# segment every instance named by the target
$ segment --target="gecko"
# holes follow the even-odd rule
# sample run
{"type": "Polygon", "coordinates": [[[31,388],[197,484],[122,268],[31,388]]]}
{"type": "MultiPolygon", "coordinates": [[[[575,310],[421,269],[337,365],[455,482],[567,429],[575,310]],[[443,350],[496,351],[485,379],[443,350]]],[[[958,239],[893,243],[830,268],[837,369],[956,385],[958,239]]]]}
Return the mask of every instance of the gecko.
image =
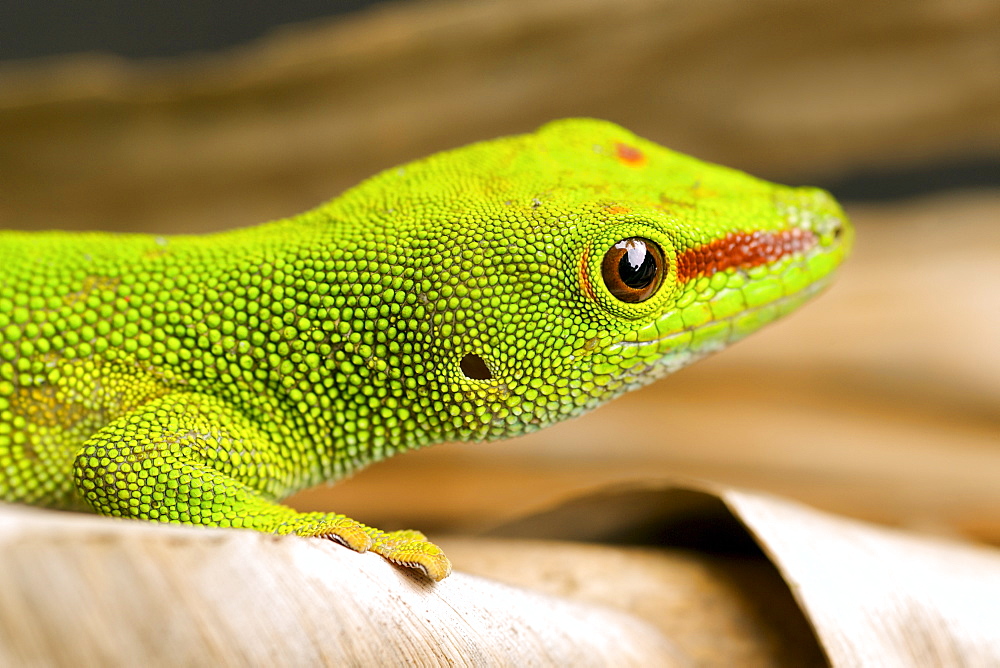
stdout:
{"type": "Polygon", "coordinates": [[[670,150],[604,120],[568,119],[548,123],[534,132],[475,143],[381,172],[307,213],[257,226],[201,235],[177,235],[0,231],[0,500],[111,516],[331,539],[361,553],[368,550],[439,581],[452,571],[446,554],[417,530],[382,531],[335,512],[300,512],[280,502],[298,490],[339,479],[388,456],[444,441],[481,441],[515,437],[580,414],[711,354],[793,310],[825,287],[851,247],[853,231],[839,204],[823,189],[778,185],[670,150]]]}

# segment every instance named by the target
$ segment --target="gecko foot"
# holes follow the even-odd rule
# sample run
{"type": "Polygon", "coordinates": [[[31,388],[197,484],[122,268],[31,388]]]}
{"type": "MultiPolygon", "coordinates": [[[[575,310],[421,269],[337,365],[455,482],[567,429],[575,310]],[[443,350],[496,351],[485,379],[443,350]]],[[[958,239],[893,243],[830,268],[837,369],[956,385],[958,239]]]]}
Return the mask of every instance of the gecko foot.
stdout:
{"type": "Polygon", "coordinates": [[[377,532],[370,550],[399,565],[419,570],[427,577],[434,581],[440,581],[449,575],[452,570],[450,561],[438,546],[428,541],[425,535],[416,530],[402,530],[390,532],[377,532]]]}
{"type": "Polygon", "coordinates": [[[423,533],[413,530],[403,530],[388,532],[364,525],[344,515],[323,513],[300,513],[295,518],[279,525],[273,532],[284,535],[291,534],[307,537],[328,538],[360,553],[371,551],[398,565],[418,570],[431,580],[440,581],[451,573],[451,563],[440,548],[427,540],[423,533]]]}

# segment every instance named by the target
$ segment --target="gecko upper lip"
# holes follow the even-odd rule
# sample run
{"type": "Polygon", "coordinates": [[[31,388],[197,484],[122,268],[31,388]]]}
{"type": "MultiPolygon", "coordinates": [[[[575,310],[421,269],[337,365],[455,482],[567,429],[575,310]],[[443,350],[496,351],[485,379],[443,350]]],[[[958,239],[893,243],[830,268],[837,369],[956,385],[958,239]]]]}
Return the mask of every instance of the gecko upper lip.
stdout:
{"type": "MultiPolygon", "coordinates": [[[[696,325],[674,330],[657,337],[642,340],[630,341],[624,340],[609,344],[606,351],[611,353],[628,348],[636,348],[663,343],[673,338],[679,338],[686,335],[692,335],[700,330],[726,323],[730,325],[729,331],[723,339],[723,343],[728,343],[749,333],[754,330],[748,330],[744,333],[736,332],[737,336],[734,339],[732,325],[736,319],[761,312],[765,309],[783,306],[790,302],[808,299],[824,289],[832,279],[832,274],[828,274],[810,283],[798,290],[785,294],[778,298],[768,302],[743,309],[723,318],[715,319],[696,325]]],[[[776,314],[772,320],[780,316],[776,314]]]]}

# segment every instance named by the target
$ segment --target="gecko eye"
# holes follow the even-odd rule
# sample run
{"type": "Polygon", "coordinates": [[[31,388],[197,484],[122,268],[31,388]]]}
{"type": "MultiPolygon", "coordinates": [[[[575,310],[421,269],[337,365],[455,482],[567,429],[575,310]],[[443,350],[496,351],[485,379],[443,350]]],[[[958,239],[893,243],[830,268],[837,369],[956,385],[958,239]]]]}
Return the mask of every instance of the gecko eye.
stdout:
{"type": "Polygon", "coordinates": [[[607,287],[616,298],[626,303],[637,303],[649,299],[657,290],[661,284],[665,269],[665,261],[662,251],[658,245],[650,240],[638,237],[632,237],[618,242],[606,253],[602,262],[602,276],[607,287]]]}

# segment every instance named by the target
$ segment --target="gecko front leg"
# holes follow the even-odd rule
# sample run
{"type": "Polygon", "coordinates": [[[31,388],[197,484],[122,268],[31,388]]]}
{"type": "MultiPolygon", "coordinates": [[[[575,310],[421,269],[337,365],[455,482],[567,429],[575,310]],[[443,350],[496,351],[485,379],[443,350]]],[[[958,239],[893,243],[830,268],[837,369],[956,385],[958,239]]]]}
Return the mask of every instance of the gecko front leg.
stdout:
{"type": "Polygon", "coordinates": [[[361,553],[370,550],[395,563],[420,570],[435,581],[448,576],[452,566],[441,550],[418,531],[383,532],[340,514],[317,512],[303,513],[277,502],[277,497],[290,487],[290,469],[281,458],[279,448],[250,420],[218,398],[195,393],[173,393],[150,402],[107,425],[88,440],[75,458],[74,479],[79,493],[95,511],[103,515],[207,526],[247,528],[270,533],[329,538],[361,553]]]}

